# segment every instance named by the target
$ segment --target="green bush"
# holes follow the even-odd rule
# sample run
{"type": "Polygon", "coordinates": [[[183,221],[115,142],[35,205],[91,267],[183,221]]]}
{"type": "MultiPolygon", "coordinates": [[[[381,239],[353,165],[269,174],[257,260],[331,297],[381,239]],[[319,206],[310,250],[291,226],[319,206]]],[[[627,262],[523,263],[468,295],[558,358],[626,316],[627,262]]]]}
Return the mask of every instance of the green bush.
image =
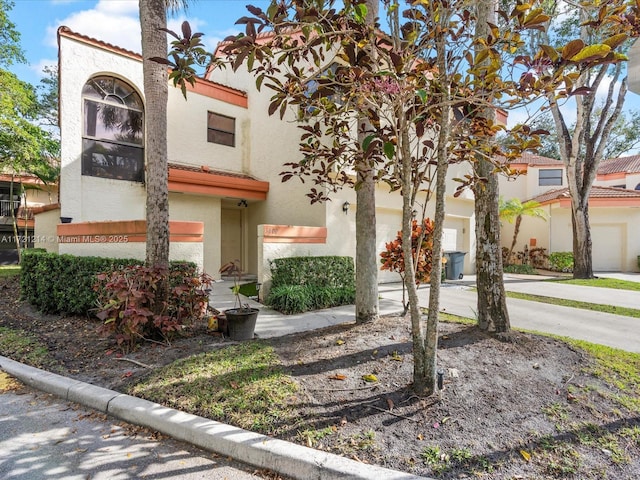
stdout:
{"type": "MultiPolygon", "coordinates": [[[[41,311],[47,313],[61,313],[79,315],[89,314],[96,309],[98,294],[93,289],[96,279],[96,275],[103,272],[111,272],[131,265],[142,265],[142,261],[134,259],[121,259],[98,257],[81,257],[65,254],[61,255],[54,253],[30,250],[25,250],[21,265],[21,297],[41,311]]],[[[177,268],[184,270],[185,262],[172,262],[172,269],[177,268]]],[[[185,263],[191,273],[195,274],[196,266],[192,263],[185,263]]]]}
{"type": "Polygon", "coordinates": [[[555,252],[550,254],[549,255],[549,266],[550,270],[554,271],[563,272],[573,272],[573,252],[555,252]]]}
{"type": "Polygon", "coordinates": [[[288,314],[320,309],[353,303],[355,299],[355,280],[353,260],[351,257],[325,256],[321,257],[292,257],[277,259],[271,262],[272,278],[272,285],[266,303],[278,311],[288,314]]]}
{"type": "Polygon", "coordinates": [[[308,311],[312,309],[311,293],[309,288],[301,285],[280,285],[270,290],[267,302],[270,306],[281,313],[288,314],[298,313],[308,311]]]}
{"type": "Polygon", "coordinates": [[[534,275],[538,273],[536,269],[530,265],[524,264],[519,265],[517,264],[513,264],[511,265],[506,265],[503,269],[504,273],[525,274],[529,274],[534,275]]]}
{"type": "Polygon", "coordinates": [[[355,277],[353,259],[349,257],[333,256],[310,256],[306,257],[289,257],[276,259],[270,262],[272,277],[272,287],[284,285],[307,285],[313,287],[338,287],[355,285],[355,277]]]}

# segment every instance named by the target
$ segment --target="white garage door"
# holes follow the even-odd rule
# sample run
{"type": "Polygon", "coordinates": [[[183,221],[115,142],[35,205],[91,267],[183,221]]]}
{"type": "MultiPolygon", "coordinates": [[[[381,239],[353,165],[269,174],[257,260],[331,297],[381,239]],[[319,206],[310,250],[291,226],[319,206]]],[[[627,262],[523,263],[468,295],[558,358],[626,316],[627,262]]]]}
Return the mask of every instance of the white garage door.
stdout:
{"type": "Polygon", "coordinates": [[[623,233],[624,235],[623,225],[617,224],[596,224],[591,226],[592,239],[593,267],[594,271],[621,271],[623,251],[623,233]]]}

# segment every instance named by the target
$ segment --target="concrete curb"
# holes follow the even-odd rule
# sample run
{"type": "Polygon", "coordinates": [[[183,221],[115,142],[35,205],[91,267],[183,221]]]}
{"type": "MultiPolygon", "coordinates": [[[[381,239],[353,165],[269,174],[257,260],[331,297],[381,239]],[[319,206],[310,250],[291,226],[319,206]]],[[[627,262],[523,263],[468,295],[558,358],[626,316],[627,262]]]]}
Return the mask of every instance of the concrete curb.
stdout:
{"type": "Polygon", "coordinates": [[[220,454],[260,468],[265,468],[296,479],[307,480],[361,479],[366,480],[409,480],[426,478],[373,465],[360,463],[340,456],[269,437],[201,417],[189,414],[138,398],[68,378],[25,365],[0,355],[0,368],[29,386],[97,410],[128,422],[147,427],[206,450],[220,454]]]}

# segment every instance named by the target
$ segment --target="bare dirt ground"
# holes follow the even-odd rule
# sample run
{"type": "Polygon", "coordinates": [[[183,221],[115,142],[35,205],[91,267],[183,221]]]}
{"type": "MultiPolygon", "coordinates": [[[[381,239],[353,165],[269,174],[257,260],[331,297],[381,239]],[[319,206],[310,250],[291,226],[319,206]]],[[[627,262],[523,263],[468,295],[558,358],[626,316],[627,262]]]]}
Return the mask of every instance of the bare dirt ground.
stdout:
{"type": "MultiPolygon", "coordinates": [[[[537,479],[560,478],[589,479],[640,479],[640,417],[620,404],[617,388],[587,373],[593,359],[557,340],[535,335],[516,333],[512,343],[499,342],[468,325],[441,323],[438,362],[444,373],[444,388],[438,395],[420,399],[410,388],[413,367],[408,319],[387,316],[374,325],[341,326],[268,340],[280,355],[284,367],[301,386],[290,406],[298,411],[298,421],[283,432],[282,438],[366,462],[435,478],[537,479]],[[378,381],[369,383],[362,377],[374,374],[378,381]]],[[[157,368],[179,358],[218,348],[225,340],[207,333],[204,325],[195,327],[186,337],[175,340],[169,347],[150,342],[122,359],[113,343],[96,335],[97,321],[86,318],[42,315],[18,300],[16,280],[0,280],[0,326],[26,330],[47,345],[54,359],[45,369],[120,391],[151,371],[139,363],[157,368]]]]}

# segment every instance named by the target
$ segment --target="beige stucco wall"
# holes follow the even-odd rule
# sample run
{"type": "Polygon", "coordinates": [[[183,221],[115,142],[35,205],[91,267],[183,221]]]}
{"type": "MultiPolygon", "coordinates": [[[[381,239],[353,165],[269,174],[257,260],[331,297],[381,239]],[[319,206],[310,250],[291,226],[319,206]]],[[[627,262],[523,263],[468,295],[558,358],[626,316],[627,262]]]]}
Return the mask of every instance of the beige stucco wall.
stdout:
{"type": "Polygon", "coordinates": [[[199,166],[205,165],[213,169],[251,174],[246,162],[247,155],[244,146],[248,143],[249,137],[248,127],[250,114],[247,109],[192,92],[185,99],[179,90],[171,86],[169,90],[168,111],[168,126],[167,137],[169,162],[199,166]],[[231,117],[236,119],[236,126],[235,147],[207,142],[207,124],[209,111],[231,117]]]}
{"type": "MultiPolygon", "coordinates": [[[[516,253],[524,250],[525,244],[528,249],[535,248],[545,248],[548,255],[550,244],[550,222],[543,219],[523,215],[514,251],[516,253]],[[531,239],[535,239],[535,247],[531,246],[531,239]]],[[[515,227],[515,218],[514,223],[510,223],[505,220],[501,220],[501,243],[503,247],[510,247],[513,239],[513,235],[515,227]]],[[[547,205],[540,207],[549,218],[550,206],[547,205]]]]}
{"type": "MultiPolygon", "coordinates": [[[[127,243],[59,243],[59,254],[70,254],[78,256],[91,256],[121,258],[133,258],[144,261],[146,245],[144,242],[131,242],[127,243]]],[[[193,262],[200,266],[203,261],[203,251],[202,244],[197,242],[172,242],[170,245],[170,253],[169,257],[170,261],[179,261],[183,260],[193,262]]]]}
{"type": "Polygon", "coordinates": [[[58,243],[56,226],[59,222],[60,213],[60,209],[55,209],[37,214],[34,219],[34,248],[44,248],[49,252],[58,253],[58,243]]]}
{"type": "Polygon", "coordinates": [[[43,205],[56,204],[58,201],[58,197],[57,186],[53,185],[36,185],[32,186],[30,185],[25,189],[26,197],[26,206],[30,208],[43,205]]]}
{"type": "MultiPolygon", "coordinates": [[[[204,226],[203,242],[202,257],[202,267],[205,272],[215,277],[218,277],[218,270],[221,264],[220,251],[220,209],[221,202],[219,198],[194,195],[172,193],[169,195],[170,219],[179,219],[185,221],[196,221],[203,222],[204,226]]],[[[196,261],[185,256],[184,260],[196,261]]]]}
{"type": "MultiPolygon", "coordinates": [[[[637,257],[640,253],[640,238],[637,234],[637,229],[633,227],[640,222],[640,209],[624,207],[620,208],[611,207],[603,208],[593,207],[589,209],[593,248],[593,265],[594,271],[638,271],[637,262],[637,257]]],[[[551,252],[572,251],[572,233],[570,209],[555,207],[552,211],[551,232],[551,252]]]]}

